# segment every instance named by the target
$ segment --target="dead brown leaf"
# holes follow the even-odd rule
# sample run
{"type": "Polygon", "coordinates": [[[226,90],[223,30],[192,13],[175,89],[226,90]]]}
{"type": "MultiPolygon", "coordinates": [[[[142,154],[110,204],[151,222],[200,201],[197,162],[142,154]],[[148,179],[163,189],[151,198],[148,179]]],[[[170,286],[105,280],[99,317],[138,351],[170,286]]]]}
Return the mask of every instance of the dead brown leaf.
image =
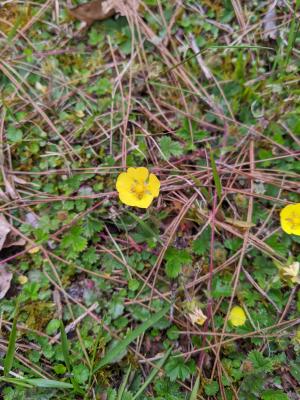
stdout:
{"type": "Polygon", "coordinates": [[[0,299],[4,298],[4,297],[9,289],[13,274],[9,271],[8,271],[4,265],[1,265],[0,268],[0,299]]]}
{"type": "Polygon", "coordinates": [[[26,243],[25,239],[21,238],[17,238],[16,234],[15,233],[11,231],[11,229],[10,225],[3,214],[0,214],[0,251],[4,248],[6,248],[14,246],[24,246],[26,243]]]}
{"type": "Polygon", "coordinates": [[[113,2],[109,0],[93,0],[89,2],[78,6],[74,8],[69,10],[70,15],[79,20],[85,22],[88,27],[95,21],[99,21],[107,19],[113,16],[116,12],[113,2]]]}
{"type": "Polygon", "coordinates": [[[11,230],[10,226],[5,217],[1,214],[0,215],[0,250],[2,249],[6,241],[7,237],[7,236],[11,230]]]}

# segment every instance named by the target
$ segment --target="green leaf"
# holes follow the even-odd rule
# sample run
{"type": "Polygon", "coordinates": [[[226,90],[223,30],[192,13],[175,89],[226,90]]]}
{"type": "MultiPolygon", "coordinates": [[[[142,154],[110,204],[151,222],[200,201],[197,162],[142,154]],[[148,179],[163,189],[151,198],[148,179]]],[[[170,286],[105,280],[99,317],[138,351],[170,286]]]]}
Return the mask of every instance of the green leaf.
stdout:
{"type": "Polygon", "coordinates": [[[140,285],[138,280],[136,279],[130,279],[128,282],[128,286],[129,290],[134,291],[136,291],[139,287],[140,285]]]}
{"type": "Polygon", "coordinates": [[[71,371],[70,360],[69,353],[69,349],[67,336],[65,330],[64,325],[62,321],[60,321],[61,340],[62,350],[65,363],[69,372],[71,371]]]}
{"type": "Polygon", "coordinates": [[[108,400],[116,400],[117,398],[117,393],[115,389],[109,388],[107,393],[108,397],[108,400]]]}
{"type": "Polygon", "coordinates": [[[32,388],[33,387],[45,388],[64,389],[72,389],[73,387],[70,383],[53,380],[38,378],[29,379],[25,378],[14,378],[0,377],[0,381],[1,381],[17,385],[24,387],[32,388]]]}
{"type": "MultiPolygon", "coordinates": [[[[68,341],[64,326],[62,319],[60,322],[61,342],[63,355],[65,363],[69,373],[71,373],[71,365],[70,358],[68,341]]],[[[80,393],[81,391],[76,380],[73,379],[75,378],[71,378],[72,386],[76,392],[80,393]]]]}
{"type": "Polygon", "coordinates": [[[46,332],[48,335],[52,335],[56,333],[60,327],[60,321],[57,319],[52,319],[48,324],[46,328],[46,332]]]}
{"type": "Polygon", "coordinates": [[[222,282],[219,277],[215,277],[213,280],[212,287],[212,291],[211,293],[213,298],[227,297],[231,296],[232,291],[230,282],[222,282]]]}
{"type": "Polygon", "coordinates": [[[85,365],[81,364],[76,366],[75,366],[72,371],[74,378],[79,384],[83,384],[88,380],[89,376],[89,370],[85,365]]]}
{"type": "Polygon", "coordinates": [[[170,340],[177,340],[179,338],[180,334],[179,332],[180,332],[176,325],[172,325],[169,329],[168,328],[167,335],[170,340]]]}
{"type": "Polygon", "coordinates": [[[280,390],[274,390],[271,389],[264,391],[261,396],[261,399],[264,400],[289,400],[288,396],[282,391],[280,390]]]}
{"type": "Polygon", "coordinates": [[[173,279],[177,277],[180,274],[181,270],[181,266],[182,266],[180,262],[174,261],[171,262],[171,261],[166,264],[166,273],[168,277],[173,279]]]}
{"type": "Polygon", "coordinates": [[[13,364],[14,357],[16,344],[17,328],[17,322],[19,307],[19,300],[17,299],[16,307],[15,312],[14,318],[12,326],[12,329],[9,337],[8,348],[5,358],[4,363],[4,375],[7,376],[11,369],[13,364]]]}
{"type": "Polygon", "coordinates": [[[249,353],[248,358],[252,363],[253,364],[253,368],[257,374],[260,371],[265,373],[270,372],[273,370],[273,364],[274,364],[272,359],[268,357],[264,357],[259,351],[255,350],[254,350],[249,353]]]}
{"type": "MultiPolygon", "coordinates": [[[[129,368],[128,368],[124,378],[121,385],[120,386],[118,391],[118,395],[117,400],[122,400],[125,396],[126,398],[126,392],[128,393],[126,389],[126,386],[128,382],[129,377],[131,370],[131,365],[129,365],[129,368]]],[[[130,393],[130,399],[132,399],[132,395],[130,393]]]]}
{"type": "Polygon", "coordinates": [[[190,360],[186,362],[183,357],[172,357],[167,363],[165,366],[165,370],[168,377],[169,377],[172,382],[176,380],[176,379],[185,380],[193,373],[194,373],[196,368],[194,360],[190,360]]]}
{"type": "Polygon", "coordinates": [[[5,382],[7,383],[16,385],[22,387],[29,388],[33,388],[33,386],[25,382],[24,379],[20,379],[14,378],[4,377],[0,376],[0,382],[5,382]]]}
{"type": "Polygon", "coordinates": [[[94,234],[102,231],[104,227],[104,225],[102,221],[96,219],[89,216],[84,222],[83,225],[83,231],[84,235],[88,238],[91,238],[94,234]]]}
{"type": "Polygon", "coordinates": [[[199,390],[200,382],[200,376],[198,375],[195,383],[189,400],[197,400],[197,395],[199,390]]]}
{"type": "Polygon", "coordinates": [[[13,126],[9,126],[7,130],[6,135],[8,140],[14,143],[17,143],[22,142],[23,137],[23,133],[22,130],[14,128],[13,126]]]}
{"type": "Polygon", "coordinates": [[[83,235],[83,228],[80,226],[73,226],[68,233],[65,234],[61,241],[61,246],[65,249],[69,249],[77,253],[81,252],[82,251],[86,248],[87,244],[87,240],[83,235]]]}
{"type": "Polygon", "coordinates": [[[210,245],[210,237],[211,235],[210,228],[206,228],[202,233],[197,239],[193,241],[192,246],[193,252],[197,255],[202,256],[209,251],[210,245]]]}
{"type": "Polygon", "coordinates": [[[64,374],[66,372],[66,368],[65,365],[61,364],[57,364],[53,366],[53,370],[54,370],[56,374],[64,374]]]}
{"type": "Polygon", "coordinates": [[[36,378],[32,379],[24,379],[27,383],[31,384],[36,387],[44,388],[48,388],[67,389],[72,389],[73,387],[73,385],[69,383],[53,380],[39,378],[36,378]]]}
{"type": "Polygon", "coordinates": [[[241,247],[243,242],[241,238],[236,237],[231,239],[226,239],[224,242],[224,246],[228,249],[234,252],[235,252],[241,247]]]}
{"type": "Polygon", "coordinates": [[[169,248],[166,252],[165,256],[166,262],[166,273],[169,278],[176,278],[179,274],[183,265],[186,265],[191,263],[192,259],[189,253],[185,250],[180,250],[173,248],[169,248]]]}
{"type": "Polygon", "coordinates": [[[293,377],[300,383],[300,363],[296,361],[297,362],[291,361],[290,362],[290,372],[293,377]]]}
{"type": "Polygon", "coordinates": [[[206,395],[211,396],[213,396],[217,394],[219,390],[219,385],[217,381],[213,381],[210,383],[205,385],[204,387],[206,395]]]}
{"type": "Polygon", "coordinates": [[[95,263],[99,260],[100,256],[96,253],[96,249],[94,247],[90,247],[83,253],[82,254],[82,259],[83,261],[88,267],[95,263]]]}
{"type": "Polygon", "coordinates": [[[166,159],[168,159],[172,156],[179,156],[183,154],[183,147],[179,142],[173,141],[170,137],[166,136],[162,137],[159,142],[160,148],[162,152],[166,159]]]}
{"type": "Polygon", "coordinates": [[[94,370],[94,373],[105,366],[110,363],[121,353],[126,349],[128,345],[136,339],[148,329],[161,319],[168,311],[171,306],[167,305],[161,310],[153,315],[146,321],[140,325],[131,332],[113,348],[110,352],[106,353],[104,357],[96,366],[94,370]]]}

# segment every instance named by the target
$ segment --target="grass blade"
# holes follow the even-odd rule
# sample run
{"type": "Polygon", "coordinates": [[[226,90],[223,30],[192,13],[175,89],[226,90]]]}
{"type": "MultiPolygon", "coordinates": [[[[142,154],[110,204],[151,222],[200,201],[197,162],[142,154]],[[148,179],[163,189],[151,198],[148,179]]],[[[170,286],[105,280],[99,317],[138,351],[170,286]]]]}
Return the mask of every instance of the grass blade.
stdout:
{"type": "Polygon", "coordinates": [[[123,394],[125,390],[129,377],[131,370],[131,365],[129,365],[129,367],[124,378],[122,383],[118,391],[118,393],[117,400],[122,400],[123,394]]]}
{"type": "Polygon", "coordinates": [[[38,378],[34,379],[24,379],[26,383],[28,383],[36,387],[43,388],[47,388],[66,389],[73,389],[73,385],[69,383],[53,380],[38,378]]]}
{"type": "Polygon", "coordinates": [[[27,383],[22,379],[6,377],[0,377],[0,382],[4,382],[9,384],[13,384],[21,387],[28,388],[33,388],[33,386],[28,383],[27,383]]]}
{"type": "Polygon", "coordinates": [[[16,344],[17,328],[17,321],[19,309],[19,300],[17,299],[16,307],[15,312],[12,328],[9,338],[8,349],[5,357],[4,364],[4,376],[7,376],[12,367],[14,358],[15,348],[16,344]]]}
{"type": "Polygon", "coordinates": [[[66,389],[73,389],[73,385],[69,383],[46,379],[38,378],[29,379],[23,378],[18,378],[0,377],[0,381],[2,381],[10,384],[14,384],[22,387],[31,388],[35,387],[44,388],[66,389]]]}
{"type": "Polygon", "coordinates": [[[118,355],[124,351],[131,342],[132,342],[139,336],[161,319],[168,311],[170,306],[168,305],[161,310],[157,313],[151,316],[150,318],[140,325],[130,333],[121,341],[109,352],[107,352],[103,359],[97,364],[94,370],[94,373],[98,371],[101,368],[105,366],[115,359],[118,355]]]}
{"type": "MultiPolygon", "coordinates": [[[[62,345],[62,349],[64,360],[68,371],[71,375],[71,366],[69,354],[69,348],[68,341],[63,322],[61,319],[60,323],[61,341],[62,345]]],[[[85,394],[84,393],[77,383],[74,379],[75,378],[71,378],[72,385],[71,385],[75,391],[76,392],[81,394],[85,394]]]]}
{"type": "Polygon", "coordinates": [[[157,374],[168,358],[172,350],[172,348],[170,348],[166,353],[163,358],[160,359],[152,370],[148,377],[144,383],[135,395],[134,395],[132,400],[136,400],[144,391],[150,384],[157,374]]]}
{"type": "Polygon", "coordinates": [[[200,376],[198,375],[195,383],[189,400],[195,400],[197,399],[197,395],[199,390],[200,382],[200,376]]]}
{"type": "Polygon", "coordinates": [[[210,153],[210,157],[212,170],[214,180],[218,196],[219,200],[221,200],[222,194],[222,186],[220,178],[218,174],[217,168],[216,165],[213,154],[212,150],[210,153]]]}
{"type": "Polygon", "coordinates": [[[61,340],[62,346],[62,350],[65,363],[69,373],[71,372],[70,360],[69,355],[69,349],[67,336],[65,330],[64,325],[62,321],[60,321],[61,340]]]}

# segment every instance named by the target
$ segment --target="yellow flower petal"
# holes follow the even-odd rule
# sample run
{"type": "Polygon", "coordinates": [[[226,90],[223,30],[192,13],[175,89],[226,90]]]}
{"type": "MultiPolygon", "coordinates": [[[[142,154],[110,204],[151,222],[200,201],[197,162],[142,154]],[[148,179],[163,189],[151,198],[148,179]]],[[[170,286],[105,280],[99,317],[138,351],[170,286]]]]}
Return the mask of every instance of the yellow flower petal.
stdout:
{"type": "Polygon", "coordinates": [[[120,192],[119,193],[119,197],[122,203],[127,204],[125,205],[133,206],[141,208],[148,208],[152,202],[153,200],[153,196],[149,194],[145,194],[141,199],[138,199],[134,193],[131,193],[126,191],[122,191],[120,192]]]}
{"type": "Polygon", "coordinates": [[[40,251],[40,247],[39,246],[35,246],[37,247],[34,247],[28,250],[28,253],[33,254],[35,254],[39,252],[40,251]]]}
{"type": "Polygon", "coordinates": [[[285,232],[289,234],[300,235],[300,203],[296,203],[298,204],[294,204],[288,205],[281,210],[280,214],[280,218],[281,226],[284,231],[285,232]]]}
{"type": "Polygon", "coordinates": [[[125,191],[126,191],[130,192],[133,184],[134,183],[133,178],[129,176],[125,171],[118,176],[116,184],[116,188],[118,192],[125,191]]]}
{"type": "Polygon", "coordinates": [[[160,188],[160,182],[157,177],[153,174],[151,173],[149,176],[149,182],[148,180],[147,190],[148,190],[152,193],[153,197],[158,197],[160,188]]]}
{"type": "Polygon", "coordinates": [[[147,181],[149,174],[149,172],[147,168],[143,167],[134,168],[131,167],[127,169],[127,174],[135,180],[139,182],[140,183],[144,183],[147,181]]]}
{"type": "Polygon", "coordinates": [[[241,307],[237,306],[234,306],[230,312],[229,316],[229,320],[232,324],[234,326],[239,326],[244,325],[244,324],[246,320],[246,316],[244,311],[241,307]]]}

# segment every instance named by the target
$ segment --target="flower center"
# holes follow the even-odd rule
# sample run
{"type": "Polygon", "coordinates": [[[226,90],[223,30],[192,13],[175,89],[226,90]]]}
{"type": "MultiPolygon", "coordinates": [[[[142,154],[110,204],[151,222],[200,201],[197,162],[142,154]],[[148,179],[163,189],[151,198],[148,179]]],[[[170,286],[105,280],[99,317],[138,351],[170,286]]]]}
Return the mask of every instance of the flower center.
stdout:
{"type": "Polygon", "coordinates": [[[134,192],[138,199],[142,199],[143,195],[144,196],[146,189],[145,185],[140,183],[136,183],[132,189],[133,193],[134,192]]]}

